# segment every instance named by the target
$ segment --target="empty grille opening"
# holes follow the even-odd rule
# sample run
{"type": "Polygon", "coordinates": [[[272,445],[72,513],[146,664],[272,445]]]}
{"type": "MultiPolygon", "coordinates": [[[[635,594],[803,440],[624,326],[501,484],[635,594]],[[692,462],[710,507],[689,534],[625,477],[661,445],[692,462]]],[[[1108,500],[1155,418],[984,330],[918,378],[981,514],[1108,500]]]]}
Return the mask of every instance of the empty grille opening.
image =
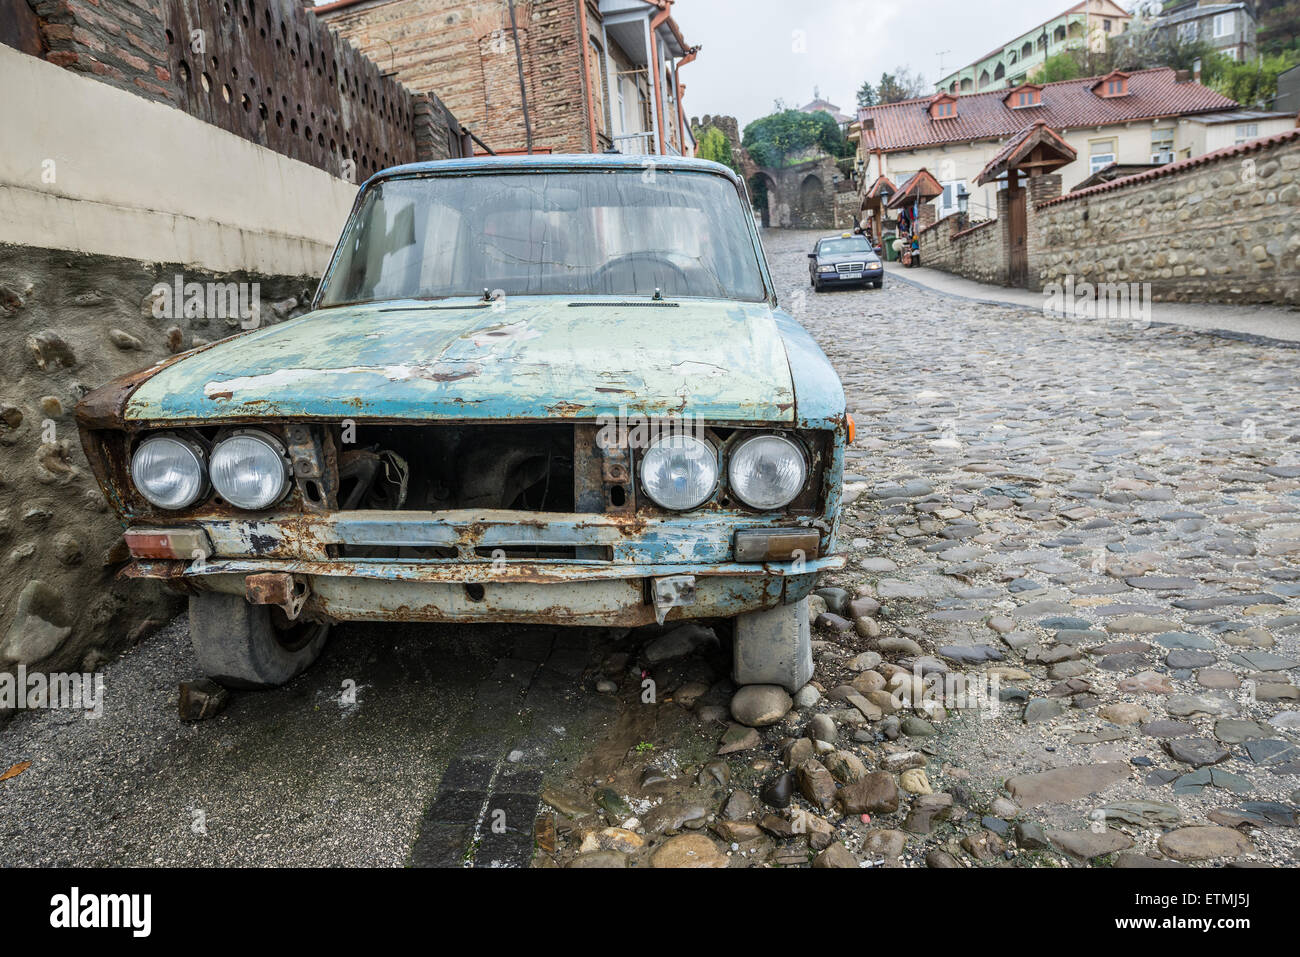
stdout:
{"type": "Polygon", "coordinates": [[[570,513],[574,508],[573,426],[569,425],[451,425],[383,426],[357,425],[354,443],[342,445],[339,457],[339,508],[434,511],[478,508],[570,513]]]}
{"type": "Polygon", "coordinates": [[[508,546],[480,547],[475,550],[475,555],[483,559],[511,561],[569,559],[581,559],[585,561],[613,561],[612,547],[606,546],[536,546],[527,546],[508,546]]]}
{"type": "Polygon", "coordinates": [[[430,546],[363,545],[338,545],[339,557],[353,559],[392,560],[399,561],[455,559],[459,556],[455,548],[430,546]]]}

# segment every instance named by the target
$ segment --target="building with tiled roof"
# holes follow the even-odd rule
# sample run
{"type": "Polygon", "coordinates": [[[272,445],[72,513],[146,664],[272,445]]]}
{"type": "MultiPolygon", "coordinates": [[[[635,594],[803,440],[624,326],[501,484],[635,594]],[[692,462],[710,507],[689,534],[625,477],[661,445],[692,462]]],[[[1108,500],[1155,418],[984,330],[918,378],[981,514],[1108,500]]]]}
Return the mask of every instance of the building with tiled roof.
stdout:
{"type": "Polygon", "coordinates": [[[1067,50],[1087,48],[1100,52],[1105,50],[1110,39],[1123,33],[1133,16],[1113,0],[1082,0],[1058,15],[1035,26],[972,62],[942,77],[935,86],[937,91],[958,94],[1011,88],[1033,80],[1047,58],[1067,50]]]}
{"type": "MultiPolygon", "coordinates": [[[[967,188],[972,217],[985,218],[995,216],[997,182],[977,187],[976,178],[1008,141],[1040,120],[1075,151],[1077,158],[1059,171],[1066,190],[1110,164],[1166,162],[1194,156],[1213,148],[1200,119],[1240,109],[1232,100],[1166,67],[1044,84],[1025,84],[1013,89],[963,95],[940,92],[930,97],[864,108],[849,135],[858,139],[863,182],[869,184],[884,174],[899,183],[924,167],[934,174],[946,190],[937,202],[939,218],[956,211],[959,186],[967,188]]],[[[1296,125],[1294,118],[1272,116],[1260,119],[1253,127],[1245,121],[1235,124],[1262,136],[1296,125]]]]}
{"type": "Polygon", "coordinates": [[[832,116],[842,128],[853,121],[853,117],[843,113],[838,106],[816,95],[814,100],[799,108],[799,112],[808,113],[825,112],[832,116]]]}

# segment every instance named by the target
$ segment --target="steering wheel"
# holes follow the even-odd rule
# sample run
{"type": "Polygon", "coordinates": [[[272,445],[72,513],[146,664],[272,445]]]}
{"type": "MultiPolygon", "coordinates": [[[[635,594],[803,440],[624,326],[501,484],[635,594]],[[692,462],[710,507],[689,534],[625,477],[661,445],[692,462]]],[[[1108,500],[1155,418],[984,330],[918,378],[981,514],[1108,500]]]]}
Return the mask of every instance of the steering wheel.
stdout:
{"type": "MultiPolygon", "coordinates": [[[[649,252],[626,253],[610,260],[597,269],[592,278],[593,285],[602,285],[609,274],[630,265],[634,270],[643,265],[653,264],[664,267],[672,272],[681,289],[689,288],[689,280],[686,273],[681,267],[664,256],[649,252]]],[[[657,285],[662,288],[666,284],[660,281],[657,285]]]]}

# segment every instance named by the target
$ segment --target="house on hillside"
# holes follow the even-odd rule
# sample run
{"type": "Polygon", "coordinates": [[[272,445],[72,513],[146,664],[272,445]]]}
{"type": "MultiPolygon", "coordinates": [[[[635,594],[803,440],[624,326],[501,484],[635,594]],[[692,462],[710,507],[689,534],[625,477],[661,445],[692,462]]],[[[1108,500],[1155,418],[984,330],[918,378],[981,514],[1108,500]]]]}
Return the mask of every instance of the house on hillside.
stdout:
{"type": "Polygon", "coordinates": [[[1013,38],[979,59],[945,75],[936,83],[936,91],[960,94],[1012,88],[1033,80],[1047,58],[1067,50],[1088,48],[1098,52],[1104,51],[1110,39],[1125,32],[1133,16],[1112,0],[1083,0],[1054,17],[1013,38]]]}
{"type": "Polygon", "coordinates": [[[1256,42],[1257,26],[1251,3],[1241,2],[1216,2],[1212,0],[1186,0],[1164,10],[1150,27],[1159,34],[1173,34],[1180,43],[1206,42],[1218,52],[1238,61],[1247,61],[1256,55],[1256,42]]]}
{"type": "Polygon", "coordinates": [[[976,178],[1009,141],[1040,120],[1073,149],[1073,159],[1059,170],[1065,191],[1111,164],[1159,164],[1200,155],[1224,145],[1232,145],[1240,132],[1260,137],[1296,126],[1295,117],[1284,114],[1258,114],[1240,110],[1232,100],[1167,67],[1045,84],[1026,84],[1010,89],[960,96],[947,93],[863,109],[849,134],[858,143],[858,159],[864,169],[862,209],[866,209],[873,185],[881,176],[900,184],[922,168],[931,172],[945,189],[937,201],[938,219],[957,211],[961,194],[966,191],[972,219],[996,216],[997,193],[1006,181],[977,185],[976,178]]]}
{"type": "Polygon", "coordinates": [[[495,152],[524,152],[530,145],[534,152],[604,152],[611,149],[630,154],[694,155],[695,145],[682,103],[685,88],[679,72],[696,57],[700,47],[688,44],[671,12],[670,0],[477,0],[336,0],[314,8],[314,13],[409,86],[418,90],[437,88],[444,101],[470,129],[492,128],[495,152]]]}

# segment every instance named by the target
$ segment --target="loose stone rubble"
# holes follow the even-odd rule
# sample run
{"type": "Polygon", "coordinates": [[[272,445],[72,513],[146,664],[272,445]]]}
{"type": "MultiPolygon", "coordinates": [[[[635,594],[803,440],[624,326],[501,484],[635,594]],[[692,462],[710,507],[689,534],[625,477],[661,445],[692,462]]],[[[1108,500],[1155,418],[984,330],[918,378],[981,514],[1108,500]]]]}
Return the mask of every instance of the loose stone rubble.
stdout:
{"type": "Polygon", "coordinates": [[[585,866],[755,866],[871,867],[1296,865],[1300,848],[1300,351],[1165,328],[1060,321],[1008,308],[944,298],[888,278],[884,290],[813,295],[800,276],[810,235],[784,233],[766,239],[781,298],[822,344],[844,381],[858,436],[849,452],[840,540],[849,567],[825,578],[811,602],[816,670],[812,684],[790,698],[777,688],[737,689],[727,680],[726,645],[692,624],[624,638],[602,668],[627,703],[607,756],[582,766],[594,776],[546,793],[561,839],[537,864],[585,866]],[[591,835],[622,827],[644,843],[615,848],[591,835]],[[612,812],[589,795],[613,787],[620,799],[612,812]]]}

